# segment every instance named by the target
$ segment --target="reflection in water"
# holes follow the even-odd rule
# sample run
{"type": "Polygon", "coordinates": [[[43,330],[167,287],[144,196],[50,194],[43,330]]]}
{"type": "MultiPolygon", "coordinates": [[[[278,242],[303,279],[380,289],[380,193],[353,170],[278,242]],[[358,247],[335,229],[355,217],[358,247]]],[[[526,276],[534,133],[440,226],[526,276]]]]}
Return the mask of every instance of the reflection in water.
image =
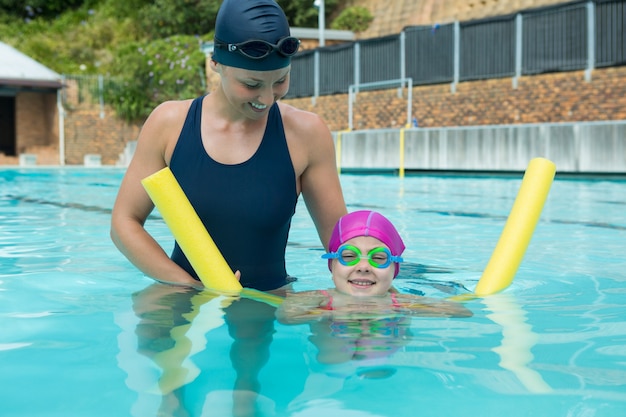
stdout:
{"type": "Polygon", "coordinates": [[[326,398],[344,389],[344,383],[355,378],[371,380],[389,378],[396,374],[399,369],[388,361],[395,353],[408,344],[413,337],[411,326],[412,317],[470,317],[473,313],[458,303],[407,294],[392,292],[378,297],[355,297],[344,294],[334,289],[289,294],[278,310],[277,315],[279,322],[286,324],[308,324],[311,335],[308,340],[318,349],[314,359],[310,361],[310,369],[304,391],[290,404],[290,410],[298,410],[306,407],[321,398],[326,398]]]}
{"type": "Polygon", "coordinates": [[[489,312],[488,317],[494,322],[502,326],[502,341],[500,346],[491,349],[500,356],[500,366],[512,372],[528,391],[532,393],[547,393],[552,392],[552,388],[546,383],[539,373],[528,366],[534,358],[531,351],[538,340],[538,335],[532,331],[532,327],[527,323],[526,313],[516,301],[512,294],[500,293],[481,299],[489,312]]]}
{"type": "MultiPolygon", "coordinates": [[[[252,299],[228,297],[208,292],[156,283],[133,295],[133,317],[121,316],[117,318],[118,324],[125,330],[120,336],[118,362],[128,374],[127,385],[139,394],[132,415],[189,416],[195,415],[228,416],[277,416],[276,398],[269,398],[258,376],[270,358],[270,349],[275,333],[275,307],[252,299]],[[230,361],[234,377],[225,376],[224,367],[217,369],[206,362],[230,361]]],[[[410,337],[410,318],[401,316],[374,318],[364,319],[339,319],[327,318],[310,324],[310,348],[297,352],[280,352],[301,359],[301,368],[309,371],[294,373],[287,382],[294,386],[277,388],[278,392],[288,393],[291,397],[277,406],[303,412],[307,401],[325,398],[317,383],[328,377],[332,383],[325,382],[324,393],[340,390],[345,380],[352,377],[373,379],[390,377],[396,369],[385,363],[387,358],[405,344],[410,337]]],[[[284,376],[271,374],[267,385],[279,385],[284,376]]]]}
{"type": "Polygon", "coordinates": [[[327,318],[310,324],[312,334],[309,339],[318,349],[317,360],[323,364],[336,364],[348,362],[354,360],[361,364],[376,364],[399,349],[411,335],[409,317],[398,316],[394,317],[375,319],[339,319],[327,318]]]}
{"type": "Polygon", "coordinates": [[[483,386],[497,393],[522,383],[523,389],[517,393],[543,393],[551,391],[537,372],[528,368],[532,358],[530,351],[537,339],[514,298],[496,295],[477,303],[486,307],[488,315],[481,320],[465,321],[466,311],[445,309],[444,318],[433,316],[433,307],[441,316],[441,300],[420,308],[424,317],[393,312],[380,316],[374,311],[355,313],[352,305],[349,314],[313,314],[293,323],[281,321],[292,325],[276,324],[276,306],[247,298],[227,297],[209,292],[155,283],[133,295],[133,311],[117,315],[116,321],[123,330],[118,339],[120,350],[117,363],[128,375],[126,383],[138,396],[131,413],[135,416],[214,416],[235,417],[305,416],[323,413],[360,416],[374,416],[370,389],[380,389],[379,381],[387,385],[385,398],[402,394],[392,388],[417,372],[427,372],[440,378],[436,385],[447,385],[447,375],[456,375],[455,384],[483,386]],[[500,355],[502,363],[481,360],[476,349],[455,345],[455,339],[467,342],[468,338],[482,339],[489,348],[500,355]],[[503,336],[501,346],[496,347],[486,335],[499,333],[501,327],[503,336]],[[493,386],[494,381],[500,381],[500,387],[493,386]],[[517,378],[517,384],[507,382],[517,378]]]}
{"type": "Polygon", "coordinates": [[[250,416],[257,415],[257,401],[261,387],[259,380],[259,373],[269,359],[269,349],[274,333],[274,317],[275,307],[249,299],[242,298],[225,310],[225,317],[229,333],[233,340],[230,352],[231,363],[236,373],[236,377],[233,392],[233,416],[250,416]]]}
{"type": "Polygon", "coordinates": [[[412,336],[410,328],[411,318],[407,316],[395,316],[379,318],[339,318],[330,316],[309,323],[310,333],[309,340],[316,350],[312,359],[308,361],[310,370],[303,391],[289,405],[289,411],[300,412],[312,407],[319,408],[321,399],[327,398],[344,389],[345,382],[353,378],[366,379],[382,379],[391,377],[397,372],[396,368],[388,363],[387,359],[402,347],[406,345],[412,336]]]}
{"type": "Polygon", "coordinates": [[[179,296],[177,301],[181,301],[181,295],[188,294],[191,311],[185,313],[186,307],[181,312],[175,312],[169,317],[166,313],[167,305],[156,304],[160,307],[152,311],[153,304],[145,304],[152,302],[149,295],[162,290],[154,287],[147,290],[147,299],[142,299],[143,292],[135,294],[134,301],[135,311],[142,320],[137,327],[137,335],[140,342],[138,352],[150,357],[163,371],[155,391],[165,394],[169,394],[174,390],[195,380],[200,375],[200,369],[191,361],[191,356],[204,350],[206,346],[206,336],[208,332],[221,326],[224,322],[222,309],[230,305],[233,300],[206,291],[195,293],[190,291],[176,292],[179,296]],[[163,341],[163,344],[157,343],[153,345],[154,341],[163,341]]]}
{"type": "MultiPolygon", "coordinates": [[[[220,415],[253,416],[258,414],[258,405],[268,408],[268,401],[259,397],[260,385],[258,377],[260,371],[267,362],[274,331],[274,307],[264,303],[244,298],[226,297],[208,292],[156,283],[133,295],[133,310],[136,316],[134,329],[136,350],[142,356],[150,359],[150,364],[138,360],[124,348],[118,357],[119,364],[129,375],[127,384],[140,394],[132,415],[143,417],[156,401],[160,403],[154,415],[171,416],[198,415],[204,404],[189,404],[187,388],[203,372],[211,371],[195,364],[201,357],[200,353],[229,357],[236,375],[234,386],[205,392],[205,409],[217,400],[221,406],[226,403],[230,404],[231,409],[220,415]],[[216,349],[221,342],[212,338],[212,332],[225,324],[231,338],[229,354],[222,354],[216,349]],[[231,395],[232,399],[225,399],[224,395],[231,395]],[[207,342],[212,348],[206,350],[207,342]]],[[[133,340],[123,333],[120,346],[133,344],[133,340]]],[[[117,320],[123,328],[128,327],[129,317],[117,320]]],[[[214,410],[205,415],[216,415],[214,410]]]]}

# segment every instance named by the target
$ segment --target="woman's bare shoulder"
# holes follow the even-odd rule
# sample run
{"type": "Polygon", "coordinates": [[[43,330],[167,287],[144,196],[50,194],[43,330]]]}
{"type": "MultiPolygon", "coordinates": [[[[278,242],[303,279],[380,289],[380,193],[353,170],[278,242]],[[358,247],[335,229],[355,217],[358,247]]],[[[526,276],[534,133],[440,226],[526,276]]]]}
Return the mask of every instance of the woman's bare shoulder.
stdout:
{"type": "Polygon", "coordinates": [[[162,125],[167,125],[177,121],[184,120],[187,114],[193,100],[190,99],[186,100],[176,100],[166,101],[160,104],[155,108],[147,119],[146,123],[151,122],[162,125]]]}
{"type": "Polygon", "coordinates": [[[281,112],[281,116],[286,129],[296,131],[300,133],[317,134],[321,131],[329,132],[329,129],[323,119],[316,113],[300,109],[285,103],[279,102],[279,107],[281,112]]]}
{"type": "Polygon", "coordinates": [[[160,154],[170,154],[182,130],[186,116],[191,105],[192,100],[182,100],[180,101],[167,101],[160,104],[153,110],[144,123],[139,136],[139,140],[138,149],[143,148],[142,144],[145,143],[160,154]]]}

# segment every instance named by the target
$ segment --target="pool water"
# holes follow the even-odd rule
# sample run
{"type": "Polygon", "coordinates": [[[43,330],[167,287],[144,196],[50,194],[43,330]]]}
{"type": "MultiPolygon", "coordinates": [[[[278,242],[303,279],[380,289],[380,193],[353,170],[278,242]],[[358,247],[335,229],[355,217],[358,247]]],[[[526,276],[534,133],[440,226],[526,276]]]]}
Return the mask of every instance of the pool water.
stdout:
{"type": "MultiPolygon", "coordinates": [[[[464,303],[474,316],[467,318],[408,317],[401,320],[375,319],[364,324],[345,323],[288,325],[275,322],[273,306],[249,299],[233,300],[220,295],[157,284],[134,268],[115,248],[108,237],[111,208],[124,171],[117,169],[0,169],[0,416],[26,416],[317,416],[409,416],[546,416],[593,417],[626,416],[626,180],[556,178],[532,241],[511,287],[499,294],[464,303]],[[369,341],[367,354],[353,356],[355,340],[369,341]]],[[[521,175],[503,176],[410,175],[403,179],[384,175],[341,175],[349,210],[368,208],[381,211],[395,222],[408,247],[396,286],[402,292],[442,299],[472,291],[493,251],[521,183],[521,175]]],[[[293,220],[287,254],[288,272],[298,278],[295,291],[328,288],[331,282],[318,238],[302,201],[293,220]]],[[[174,241],[156,211],[146,226],[168,252],[174,241]]]]}

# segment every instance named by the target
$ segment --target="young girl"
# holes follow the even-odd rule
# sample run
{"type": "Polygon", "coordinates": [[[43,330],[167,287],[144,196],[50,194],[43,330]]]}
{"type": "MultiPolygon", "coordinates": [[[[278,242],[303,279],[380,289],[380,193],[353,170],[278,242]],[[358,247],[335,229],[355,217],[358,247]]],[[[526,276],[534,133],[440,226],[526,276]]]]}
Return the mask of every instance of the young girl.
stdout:
{"type": "Polygon", "coordinates": [[[377,212],[364,210],[350,213],[340,218],[333,230],[329,243],[329,252],[321,257],[327,260],[335,288],[297,293],[289,293],[277,312],[278,320],[284,323],[310,322],[327,317],[350,319],[382,318],[403,315],[429,317],[469,317],[472,313],[459,303],[407,294],[400,294],[392,287],[393,281],[399,272],[405,245],[394,225],[384,216],[377,212]]]}
{"type": "Polygon", "coordinates": [[[321,256],[327,260],[335,287],[331,289],[288,294],[276,313],[278,321],[284,324],[308,323],[310,331],[309,340],[315,348],[314,357],[308,361],[311,372],[305,385],[305,391],[293,401],[294,406],[323,398],[327,398],[343,388],[343,384],[350,378],[371,379],[387,378],[393,376],[397,370],[391,358],[414,338],[411,322],[414,317],[471,317],[471,312],[458,303],[412,295],[398,293],[391,285],[399,272],[405,246],[398,232],[391,222],[380,213],[371,211],[356,211],[341,217],[334,227],[329,243],[329,252],[321,256]]]}

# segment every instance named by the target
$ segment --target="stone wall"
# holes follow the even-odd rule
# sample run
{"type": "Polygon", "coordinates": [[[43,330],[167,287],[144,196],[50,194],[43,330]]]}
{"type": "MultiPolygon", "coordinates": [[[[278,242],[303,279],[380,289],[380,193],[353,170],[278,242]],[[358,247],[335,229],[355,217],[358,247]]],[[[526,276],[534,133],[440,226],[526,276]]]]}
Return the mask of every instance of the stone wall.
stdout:
{"type": "MultiPolygon", "coordinates": [[[[16,153],[38,153],[38,150],[45,149],[56,146],[58,142],[58,123],[56,107],[56,93],[21,92],[16,95],[15,102],[16,153]]],[[[58,153],[55,161],[49,161],[47,157],[45,162],[58,164],[58,153]]]]}
{"type": "MultiPolygon", "coordinates": [[[[450,84],[419,86],[413,89],[412,112],[420,127],[432,127],[548,123],[583,121],[626,120],[626,66],[594,70],[590,82],[586,81],[584,71],[567,72],[521,77],[515,89],[511,78],[464,82],[457,85],[456,92],[452,94],[450,84]]],[[[406,90],[401,98],[395,89],[378,92],[362,92],[357,95],[354,105],[354,129],[396,128],[404,126],[407,122],[406,107],[406,90]]],[[[320,96],[314,101],[310,98],[300,98],[286,101],[294,106],[317,113],[326,120],[331,130],[336,131],[348,129],[348,100],[347,95],[320,96]]]]}
{"type": "Polygon", "coordinates": [[[140,124],[130,124],[116,117],[114,112],[111,108],[105,107],[104,112],[104,117],[101,118],[100,109],[84,106],[78,109],[66,111],[65,122],[65,157],[67,165],[83,165],[85,154],[100,154],[102,165],[116,165],[128,141],[136,140],[140,129],[140,124]]]}

